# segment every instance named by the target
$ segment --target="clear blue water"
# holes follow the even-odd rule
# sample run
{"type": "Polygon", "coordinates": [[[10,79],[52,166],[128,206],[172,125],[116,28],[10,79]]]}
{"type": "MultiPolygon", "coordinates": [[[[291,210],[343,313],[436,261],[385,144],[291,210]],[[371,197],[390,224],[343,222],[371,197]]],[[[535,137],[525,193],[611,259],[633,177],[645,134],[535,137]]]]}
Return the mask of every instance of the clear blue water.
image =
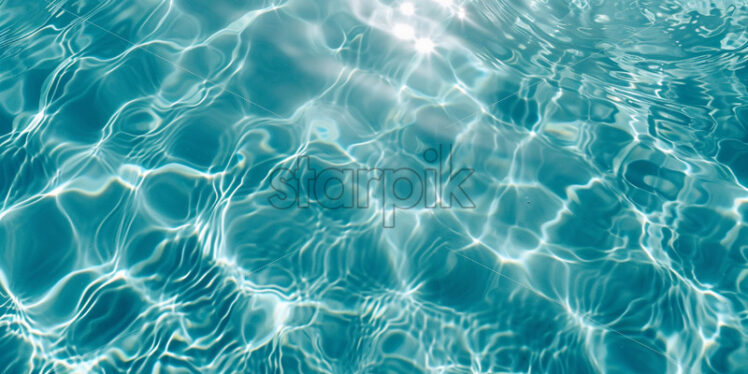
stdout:
{"type": "Polygon", "coordinates": [[[213,0],[54,1],[0,0],[0,373],[70,373],[748,373],[748,4],[742,0],[409,0],[213,0]],[[444,165],[471,172],[458,186],[441,172],[444,165]],[[436,191],[421,202],[403,197],[415,192],[436,191]],[[364,197],[369,204],[336,205],[364,197]],[[371,188],[356,174],[359,170],[371,178],[371,188]]]}

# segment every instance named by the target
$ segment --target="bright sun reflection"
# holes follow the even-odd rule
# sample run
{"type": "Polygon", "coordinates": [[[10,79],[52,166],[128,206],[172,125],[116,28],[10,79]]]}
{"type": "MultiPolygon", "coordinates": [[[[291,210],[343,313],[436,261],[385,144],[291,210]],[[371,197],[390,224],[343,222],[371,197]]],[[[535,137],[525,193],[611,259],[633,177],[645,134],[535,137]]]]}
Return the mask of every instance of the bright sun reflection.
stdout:
{"type": "Polygon", "coordinates": [[[399,9],[401,13],[407,16],[411,16],[415,14],[415,6],[412,4],[414,3],[406,2],[402,4],[401,4],[399,9]]]}
{"type": "Polygon", "coordinates": [[[415,39],[415,31],[413,27],[409,25],[403,24],[398,24],[393,28],[393,32],[396,37],[400,39],[406,40],[415,39]]]}
{"type": "MultiPolygon", "coordinates": [[[[430,54],[434,52],[436,46],[432,38],[426,37],[421,32],[417,33],[413,25],[410,25],[410,20],[405,23],[399,23],[395,24],[391,31],[396,38],[414,42],[413,46],[416,51],[421,54],[430,54]]],[[[449,10],[452,16],[456,16],[461,19],[465,19],[465,12],[463,8],[455,9],[453,0],[434,0],[435,2],[449,10]]],[[[415,16],[416,10],[414,3],[409,1],[401,2],[398,8],[399,13],[408,17],[415,16]]],[[[412,21],[420,20],[421,16],[417,19],[412,21]]]]}
{"type": "Polygon", "coordinates": [[[435,47],[434,42],[427,38],[422,38],[417,40],[416,39],[415,46],[416,50],[420,53],[428,54],[433,52],[435,47]]]}

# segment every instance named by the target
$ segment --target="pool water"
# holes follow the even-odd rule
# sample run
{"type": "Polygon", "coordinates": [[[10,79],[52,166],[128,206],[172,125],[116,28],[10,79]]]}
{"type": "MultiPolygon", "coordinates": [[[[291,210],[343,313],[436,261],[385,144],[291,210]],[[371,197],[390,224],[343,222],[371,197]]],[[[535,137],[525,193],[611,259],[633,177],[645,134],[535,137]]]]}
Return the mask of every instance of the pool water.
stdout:
{"type": "Polygon", "coordinates": [[[0,0],[0,373],[66,373],[748,373],[748,3],[741,0],[213,0],[0,0]]]}

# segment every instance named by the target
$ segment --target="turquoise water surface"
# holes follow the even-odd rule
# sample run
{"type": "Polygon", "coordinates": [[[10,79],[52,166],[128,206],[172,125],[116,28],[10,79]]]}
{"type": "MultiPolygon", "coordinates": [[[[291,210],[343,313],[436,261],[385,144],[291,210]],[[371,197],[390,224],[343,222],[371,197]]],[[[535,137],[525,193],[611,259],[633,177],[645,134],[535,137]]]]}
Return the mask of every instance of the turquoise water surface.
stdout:
{"type": "Polygon", "coordinates": [[[744,0],[130,0],[0,0],[0,373],[748,373],[748,3],[744,0]]]}

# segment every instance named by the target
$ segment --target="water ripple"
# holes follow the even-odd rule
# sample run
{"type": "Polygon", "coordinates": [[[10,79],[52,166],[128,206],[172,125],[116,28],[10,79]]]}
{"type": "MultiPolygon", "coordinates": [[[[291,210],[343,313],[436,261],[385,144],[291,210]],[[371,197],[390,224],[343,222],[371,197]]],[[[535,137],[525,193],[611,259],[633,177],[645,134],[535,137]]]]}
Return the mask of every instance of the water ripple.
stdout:
{"type": "Polygon", "coordinates": [[[0,349],[0,370],[9,373],[167,372],[332,373],[598,373],[740,373],[748,371],[748,51],[748,5],[738,0],[659,0],[487,1],[483,0],[171,1],[0,0],[0,349]],[[397,170],[424,171],[422,182],[449,183],[427,173],[448,167],[473,172],[461,187],[474,206],[445,206],[442,194],[432,205],[389,208],[386,195],[404,193],[396,184],[366,196],[366,205],[330,208],[341,199],[361,199],[357,191],[397,170]],[[294,170],[302,181],[322,177],[314,171],[339,173],[338,199],[310,184],[296,186],[293,206],[278,208],[277,171],[294,170]],[[366,172],[370,181],[351,177],[366,172]]]}

